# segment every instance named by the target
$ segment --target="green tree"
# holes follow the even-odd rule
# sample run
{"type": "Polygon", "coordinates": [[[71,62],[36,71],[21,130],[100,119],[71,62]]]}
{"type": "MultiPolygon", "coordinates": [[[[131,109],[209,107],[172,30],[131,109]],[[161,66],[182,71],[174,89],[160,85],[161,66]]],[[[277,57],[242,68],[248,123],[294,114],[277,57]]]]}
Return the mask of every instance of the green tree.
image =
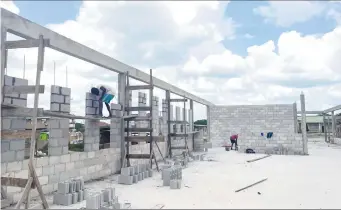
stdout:
{"type": "Polygon", "coordinates": [[[198,120],[194,122],[194,124],[199,125],[207,125],[207,120],[205,119],[200,119],[202,120],[198,120]]]}
{"type": "Polygon", "coordinates": [[[75,123],[75,127],[76,131],[80,132],[84,132],[85,131],[84,124],[80,123],[75,123]]]}

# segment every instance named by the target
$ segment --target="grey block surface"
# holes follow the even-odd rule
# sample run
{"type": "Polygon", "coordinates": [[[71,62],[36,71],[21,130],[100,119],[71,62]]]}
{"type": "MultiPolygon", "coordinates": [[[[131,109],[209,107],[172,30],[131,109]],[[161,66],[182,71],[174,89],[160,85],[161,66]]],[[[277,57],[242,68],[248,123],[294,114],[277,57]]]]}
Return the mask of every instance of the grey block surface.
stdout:
{"type": "Polygon", "coordinates": [[[118,179],[118,183],[121,184],[129,185],[133,184],[133,176],[131,176],[119,175],[118,179]]]}
{"type": "Polygon", "coordinates": [[[72,194],[72,202],[73,204],[77,203],[79,199],[78,196],[79,194],[76,192],[72,194]]]}
{"type": "Polygon", "coordinates": [[[60,194],[66,194],[70,193],[70,190],[69,183],[65,182],[63,183],[58,183],[58,188],[57,192],[60,194]]]}
{"type": "Polygon", "coordinates": [[[61,194],[57,193],[55,194],[54,195],[54,201],[53,201],[55,204],[67,206],[72,204],[72,194],[61,194]]]}

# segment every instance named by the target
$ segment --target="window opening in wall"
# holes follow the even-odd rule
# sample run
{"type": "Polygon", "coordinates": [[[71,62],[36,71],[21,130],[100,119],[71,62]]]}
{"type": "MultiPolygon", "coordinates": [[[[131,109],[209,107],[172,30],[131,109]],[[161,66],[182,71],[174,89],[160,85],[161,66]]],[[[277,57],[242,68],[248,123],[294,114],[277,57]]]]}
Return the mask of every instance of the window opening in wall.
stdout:
{"type": "Polygon", "coordinates": [[[174,133],[177,133],[177,129],[176,124],[173,124],[173,129],[174,133]]]}
{"type": "Polygon", "coordinates": [[[99,147],[100,151],[102,149],[110,148],[110,124],[105,122],[100,122],[100,138],[99,147]]]}
{"type": "Polygon", "coordinates": [[[85,128],[83,123],[80,123],[72,121],[70,128],[70,134],[69,147],[69,151],[73,151],[82,152],[84,151],[84,134],[85,128]]]}

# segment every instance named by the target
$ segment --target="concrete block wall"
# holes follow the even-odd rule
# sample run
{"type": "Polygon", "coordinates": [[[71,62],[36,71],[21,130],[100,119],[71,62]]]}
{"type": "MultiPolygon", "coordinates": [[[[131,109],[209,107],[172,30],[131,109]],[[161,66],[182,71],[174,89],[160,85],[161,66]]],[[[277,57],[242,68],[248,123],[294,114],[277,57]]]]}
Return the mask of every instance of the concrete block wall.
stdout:
{"type": "MultiPolygon", "coordinates": [[[[76,152],[70,151],[70,154],[67,154],[59,156],[48,156],[35,159],[35,164],[36,172],[42,186],[43,192],[46,194],[56,191],[58,187],[58,183],[82,176],[85,181],[95,179],[117,173],[120,169],[120,149],[113,148],[103,149],[103,150],[88,152],[76,152]]],[[[4,177],[27,178],[28,172],[28,160],[22,160],[13,162],[1,164],[1,176],[4,177]]],[[[24,189],[25,188],[11,187],[7,187],[7,193],[13,196],[13,203],[16,203],[20,198],[24,189]]],[[[33,190],[31,194],[33,198],[38,196],[37,190],[33,190]]]]}
{"type": "MultiPolygon", "coordinates": [[[[146,93],[140,92],[138,92],[138,105],[139,107],[143,107],[147,106],[147,100],[146,93]]],[[[136,122],[136,126],[140,128],[147,128],[149,126],[148,122],[144,121],[139,121],[141,122],[136,122]]],[[[138,114],[140,116],[146,116],[147,112],[145,111],[139,111],[138,114]]],[[[143,136],[147,135],[146,134],[142,132],[143,133],[139,133],[139,135],[143,136]]]]}
{"type": "MultiPolygon", "coordinates": [[[[4,135],[4,133],[10,132],[10,133],[18,131],[24,131],[26,128],[26,118],[8,118],[2,117],[1,120],[1,162],[8,162],[24,160],[25,154],[25,138],[15,137],[11,137],[8,135],[4,135]]],[[[18,106],[23,107],[27,107],[27,94],[21,94],[13,93],[11,94],[5,94],[2,99],[4,103],[18,106]]],[[[28,80],[23,79],[9,76],[5,75],[4,78],[4,86],[15,86],[28,85],[28,80]]]]}
{"type": "MultiPolygon", "coordinates": [[[[113,148],[121,148],[121,126],[122,126],[120,118],[111,118],[110,135],[110,147],[113,148]]],[[[113,116],[122,116],[122,108],[120,104],[111,104],[111,111],[113,116]]]]}
{"type": "MultiPolygon", "coordinates": [[[[48,148],[48,156],[59,156],[64,154],[68,154],[69,134],[69,119],[51,118],[48,124],[49,135],[48,148]]],[[[64,113],[66,114],[70,113],[70,105],[71,89],[66,87],[57,86],[53,85],[51,86],[50,105],[50,110],[54,112],[64,113]]]]}
{"type": "Polygon", "coordinates": [[[302,154],[303,150],[302,139],[301,135],[295,133],[294,110],[294,106],[291,104],[284,104],[282,105],[256,105],[234,106],[214,106],[210,108],[210,133],[211,141],[214,146],[220,146],[224,144],[224,141],[230,143],[229,136],[234,133],[238,133],[239,137],[238,141],[239,147],[239,151],[245,152],[245,149],[250,148],[254,150],[258,153],[289,154],[302,154]],[[268,132],[273,132],[273,135],[271,139],[266,139],[260,135],[264,133],[265,137],[268,132]]]}
{"type": "MultiPolygon", "coordinates": [[[[92,120],[86,119],[88,120],[85,120],[84,145],[84,151],[86,152],[95,151],[99,150],[100,130],[99,120],[92,120]]],[[[86,93],[86,116],[94,116],[98,115],[99,111],[99,104],[98,97],[90,93],[86,93]]]]}

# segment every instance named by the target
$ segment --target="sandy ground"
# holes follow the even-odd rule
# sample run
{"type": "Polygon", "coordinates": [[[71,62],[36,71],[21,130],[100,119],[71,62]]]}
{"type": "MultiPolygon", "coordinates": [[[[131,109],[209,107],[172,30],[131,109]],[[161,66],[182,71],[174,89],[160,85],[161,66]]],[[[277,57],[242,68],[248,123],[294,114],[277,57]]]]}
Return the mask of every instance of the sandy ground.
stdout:
{"type": "MultiPolygon", "coordinates": [[[[153,177],[130,186],[118,185],[116,181],[117,175],[98,181],[87,183],[86,187],[100,190],[109,186],[114,186],[121,202],[130,202],[133,208],[139,208],[148,209],[160,204],[164,205],[164,209],[193,208],[209,208],[213,209],[224,208],[313,208],[341,208],[341,146],[329,146],[320,140],[316,139],[309,144],[309,156],[282,156],[276,155],[251,163],[245,161],[265,155],[258,154],[244,154],[233,151],[226,152],[223,148],[213,148],[206,155],[217,161],[201,161],[191,162],[188,168],[183,170],[183,185],[181,190],[172,190],[168,187],[162,187],[161,175],[156,172],[153,177]],[[269,178],[265,182],[243,191],[237,193],[234,191],[265,178],[269,178]]],[[[51,204],[51,208],[57,209],[64,208],[76,208],[85,207],[85,201],[80,203],[65,207],[51,204]]],[[[52,203],[52,197],[48,196],[49,203],[52,203]]]]}

